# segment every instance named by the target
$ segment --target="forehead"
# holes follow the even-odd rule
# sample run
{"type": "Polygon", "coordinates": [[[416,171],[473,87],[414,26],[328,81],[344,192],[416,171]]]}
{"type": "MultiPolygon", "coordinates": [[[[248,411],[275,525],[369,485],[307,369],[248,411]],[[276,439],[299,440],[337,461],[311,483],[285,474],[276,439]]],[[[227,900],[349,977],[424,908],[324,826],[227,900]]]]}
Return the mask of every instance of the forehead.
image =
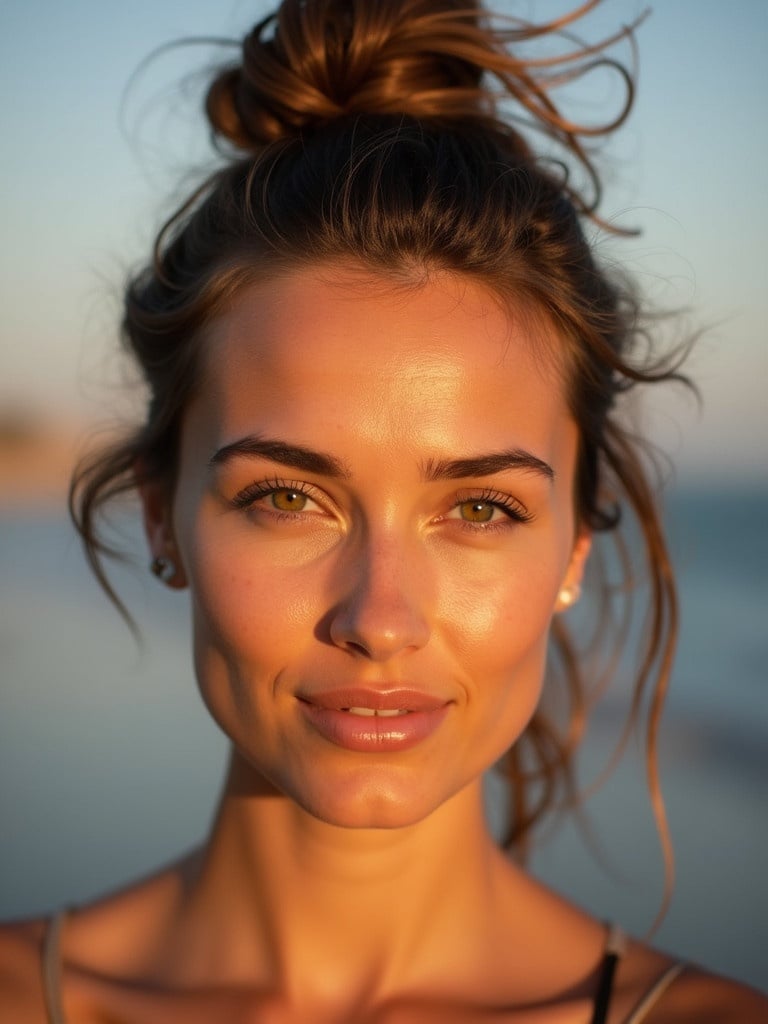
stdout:
{"type": "Polygon", "coordinates": [[[534,309],[502,302],[491,290],[470,278],[445,272],[408,285],[349,266],[328,266],[297,270],[243,289],[227,312],[210,324],[203,339],[200,396],[222,435],[254,427],[254,420],[269,415],[272,428],[311,426],[312,417],[319,414],[328,430],[354,418],[358,432],[386,421],[392,431],[401,433],[404,445],[418,432],[422,444],[432,432],[443,437],[448,427],[467,431],[469,423],[496,424],[503,433],[505,422],[533,427],[567,414],[555,332],[534,309]]]}

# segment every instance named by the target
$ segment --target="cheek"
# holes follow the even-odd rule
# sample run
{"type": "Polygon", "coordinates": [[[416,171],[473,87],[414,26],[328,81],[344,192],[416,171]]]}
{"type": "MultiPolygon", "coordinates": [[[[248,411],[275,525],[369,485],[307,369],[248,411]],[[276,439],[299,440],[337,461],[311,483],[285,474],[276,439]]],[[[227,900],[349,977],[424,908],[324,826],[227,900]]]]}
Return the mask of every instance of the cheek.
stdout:
{"type": "Polygon", "coordinates": [[[293,667],[306,661],[306,649],[313,641],[318,608],[299,573],[262,564],[255,568],[252,559],[231,558],[224,545],[198,545],[192,548],[190,582],[193,612],[194,663],[198,688],[208,712],[231,743],[260,773],[281,791],[290,791],[285,753],[291,739],[284,729],[293,667]]]}
{"type": "Polygon", "coordinates": [[[453,647],[463,650],[480,664],[497,661],[499,668],[506,662],[511,665],[528,650],[545,645],[561,577],[558,560],[544,557],[521,557],[514,552],[505,558],[495,554],[479,558],[475,555],[466,565],[460,559],[437,589],[439,596],[438,617],[453,637],[453,647]]]}
{"type": "Polygon", "coordinates": [[[320,606],[316,573],[283,564],[283,559],[261,557],[247,528],[213,529],[203,516],[184,535],[183,552],[192,598],[195,669],[201,694],[213,716],[231,736],[239,727],[253,729],[258,719],[268,713],[269,702],[284,673],[312,640],[320,606]]]}
{"type": "Polygon", "coordinates": [[[444,622],[450,620],[444,631],[460,665],[460,675],[468,710],[475,720],[473,735],[484,736],[483,754],[489,764],[501,757],[523,732],[536,708],[541,695],[546,664],[549,633],[557,591],[561,582],[559,562],[542,559],[525,560],[525,566],[512,560],[503,566],[491,565],[483,572],[461,574],[449,597],[443,599],[444,622]]]}
{"type": "Polygon", "coordinates": [[[242,560],[231,562],[218,550],[198,551],[190,576],[193,601],[196,646],[215,649],[220,655],[236,664],[256,668],[261,665],[273,672],[281,670],[283,657],[288,658],[313,638],[313,624],[317,621],[319,604],[313,580],[300,571],[290,571],[268,564],[255,565],[242,560]]]}

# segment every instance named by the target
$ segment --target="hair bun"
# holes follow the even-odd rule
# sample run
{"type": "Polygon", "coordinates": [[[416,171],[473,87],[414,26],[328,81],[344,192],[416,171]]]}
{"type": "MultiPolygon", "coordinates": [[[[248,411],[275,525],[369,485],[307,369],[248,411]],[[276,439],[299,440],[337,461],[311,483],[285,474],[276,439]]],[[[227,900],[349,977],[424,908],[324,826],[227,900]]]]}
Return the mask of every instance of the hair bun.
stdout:
{"type": "Polygon", "coordinates": [[[242,65],[222,71],[214,80],[207,95],[206,110],[215,132],[240,148],[250,151],[311,124],[326,122],[345,115],[398,113],[419,116],[477,116],[487,103],[479,87],[484,68],[476,63],[478,7],[471,2],[444,0],[284,0],[279,9],[256,25],[244,39],[242,65]]]}
{"type": "Polygon", "coordinates": [[[212,82],[205,105],[214,132],[241,149],[253,153],[273,141],[309,126],[356,114],[397,114],[425,118],[441,117],[464,121],[481,120],[506,133],[520,154],[532,155],[527,141],[511,122],[537,128],[560,146],[566,168],[573,159],[585,172],[592,196],[585,200],[581,187],[564,186],[577,208],[608,228],[595,214],[601,193],[600,180],[582,140],[608,134],[623,123],[633,102],[633,77],[621,63],[605,55],[605,50],[621,40],[633,41],[633,31],[648,12],[597,45],[575,44],[569,27],[595,8],[601,0],[584,0],[568,14],[539,25],[506,16],[500,26],[478,0],[283,0],[278,10],[260,22],[244,40],[242,65],[225,69],[212,82]],[[625,88],[624,102],[615,117],[598,125],[583,126],[562,115],[551,94],[559,85],[605,66],[619,74],[625,88]],[[568,42],[566,53],[535,59],[522,57],[525,44],[550,34],[568,42]],[[518,111],[501,119],[497,115],[497,101],[512,99],[518,111]],[[486,74],[496,81],[493,88],[483,80],[486,74]]]}

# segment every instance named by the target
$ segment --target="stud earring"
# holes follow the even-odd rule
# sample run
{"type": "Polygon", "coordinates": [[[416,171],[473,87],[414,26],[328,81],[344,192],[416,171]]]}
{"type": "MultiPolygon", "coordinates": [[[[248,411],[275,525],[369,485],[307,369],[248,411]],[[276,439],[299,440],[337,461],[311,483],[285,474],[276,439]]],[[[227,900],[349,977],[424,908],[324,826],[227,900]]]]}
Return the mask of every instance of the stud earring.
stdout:
{"type": "Polygon", "coordinates": [[[172,559],[161,557],[155,557],[150,564],[150,571],[164,583],[168,584],[176,574],[177,568],[172,559]]]}
{"type": "Polygon", "coordinates": [[[558,595],[558,603],[561,610],[566,610],[575,604],[579,599],[581,595],[581,588],[579,584],[565,585],[560,589],[558,595]]]}

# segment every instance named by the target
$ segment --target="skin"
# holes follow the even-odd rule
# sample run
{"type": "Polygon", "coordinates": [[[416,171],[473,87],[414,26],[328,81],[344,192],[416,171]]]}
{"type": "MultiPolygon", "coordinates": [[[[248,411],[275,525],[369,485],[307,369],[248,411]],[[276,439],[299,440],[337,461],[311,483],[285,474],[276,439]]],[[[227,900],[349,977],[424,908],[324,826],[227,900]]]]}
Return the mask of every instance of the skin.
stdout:
{"type": "MultiPolygon", "coordinates": [[[[486,1020],[536,1024],[588,1024],[605,938],[604,926],[534,882],[501,853],[485,826],[480,776],[521,735],[540,698],[549,624],[563,608],[563,589],[579,584],[590,545],[574,518],[573,485],[578,438],[552,351],[557,339],[531,310],[506,308],[477,282],[440,274],[407,288],[341,265],[299,270],[249,288],[205,332],[201,388],[186,413],[176,490],[153,484],[142,492],[150,551],[178,566],[170,585],[192,590],[196,671],[203,699],[232,744],[232,761],[212,833],[202,849],[164,872],[69,917],[63,944],[65,1006],[70,1021],[232,1021],[396,1024],[486,1020]],[[359,752],[334,744],[306,718],[303,697],[350,684],[383,690],[407,684],[440,699],[447,711],[432,733],[408,750],[359,752]],[[298,467],[243,440],[257,437],[321,451],[333,461],[298,467]],[[490,472],[446,462],[513,451],[516,458],[490,472]]],[[[693,971],[676,983],[649,1021],[699,1020],[758,1020],[766,1004],[739,988],[693,971]]],[[[19,1022],[44,1020],[37,968],[42,924],[35,922],[0,933],[0,1007],[19,1022]]],[[[611,1022],[618,1024],[669,961],[634,942],[620,968],[611,1022]]]]}

